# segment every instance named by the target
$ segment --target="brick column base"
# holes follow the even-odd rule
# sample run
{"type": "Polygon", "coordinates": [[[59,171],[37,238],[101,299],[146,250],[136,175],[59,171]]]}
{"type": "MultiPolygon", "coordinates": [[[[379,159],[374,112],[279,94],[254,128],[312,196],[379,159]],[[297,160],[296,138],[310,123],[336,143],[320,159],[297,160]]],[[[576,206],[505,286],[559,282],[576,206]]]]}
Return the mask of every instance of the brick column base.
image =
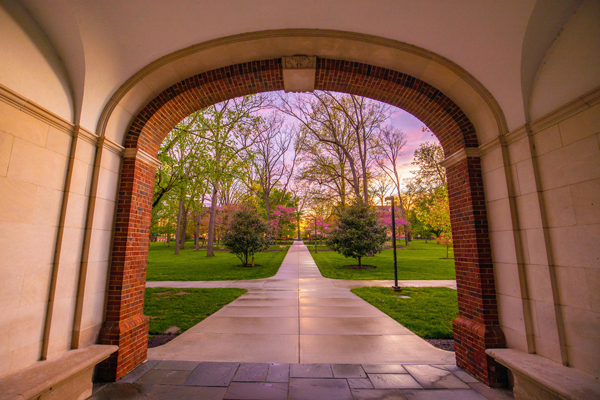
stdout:
{"type": "Polygon", "coordinates": [[[456,359],[457,365],[470,373],[491,387],[504,387],[507,383],[507,372],[505,368],[484,352],[489,348],[503,348],[505,341],[504,335],[498,326],[488,327],[476,322],[460,316],[453,320],[454,339],[455,343],[456,359]]]}
{"type": "Polygon", "coordinates": [[[118,345],[120,349],[98,365],[96,372],[97,378],[102,381],[113,382],[118,380],[134,369],[138,365],[146,360],[147,352],[149,318],[143,315],[137,315],[128,319],[117,322],[107,322],[103,327],[100,334],[101,339],[100,344],[118,345]]]}

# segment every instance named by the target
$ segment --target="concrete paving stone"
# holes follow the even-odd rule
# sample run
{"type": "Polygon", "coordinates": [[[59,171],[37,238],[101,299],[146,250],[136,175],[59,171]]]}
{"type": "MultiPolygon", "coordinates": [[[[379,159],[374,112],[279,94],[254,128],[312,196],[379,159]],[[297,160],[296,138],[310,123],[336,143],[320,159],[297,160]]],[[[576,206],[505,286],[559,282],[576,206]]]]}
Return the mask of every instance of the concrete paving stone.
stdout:
{"type": "Polygon", "coordinates": [[[115,399],[124,400],[137,400],[143,398],[144,395],[152,389],[153,385],[147,384],[146,385],[134,383],[119,383],[109,384],[105,386],[100,390],[87,399],[90,400],[111,400],[115,399]]]}
{"type": "Polygon", "coordinates": [[[354,400],[406,400],[406,398],[403,394],[401,390],[397,389],[378,389],[374,390],[362,389],[353,389],[352,393],[354,400]]]}
{"type": "Polygon", "coordinates": [[[409,374],[368,374],[369,378],[376,389],[420,389],[422,388],[418,382],[409,374]]]}
{"type": "Polygon", "coordinates": [[[332,364],[331,367],[335,378],[366,378],[367,376],[361,365],[353,364],[332,364]]]}
{"type": "Polygon", "coordinates": [[[237,334],[294,334],[298,335],[299,325],[298,318],[282,318],[260,317],[253,318],[239,317],[224,317],[212,316],[190,329],[189,332],[194,333],[214,333],[237,334]]]}
{"type": "Polygon", "coordinates": [[[203,362],[193,371],[185,381],[184,385],[191,386],[202,386],[225,387],[229,385],[234,376],[239,365],[238,363],[208,362],[203,362]]]}
{"type": "Polygon", "coordinates": [[[241,363],[233,379],[234,382],[264,382],[266,379],[269,367],[269,364],[265,363],[241,363]]]}
{"type": "Polygon", "coordinates": [[[403,393],[407,400],[487,400],[482,396],[472,390],[404,390],[403,393]]]}
{"type": "Polygon", "coordinates": [[[223,399],[232,399],[271,400],[286,400],[288,396],[288,387],[287,383],[248,382],[233,382],[228,388],[223,399]]]}
{"type": "Polygon", "coordinates": [[[333,378],[333,374],[332,369],[330,364],[291,364],[290,367],[290,378],[333,378]]]}
{"type": "Polygon", "coordinates": [[[157,359],[201,360],[206,361],[235,362],[270,362],[293,363],[298,362],[298,335],[230,334],[188,334],[187,332],[163,346],[149,349],[148,356],[157,359]]]}
{"type": "Polygon", "coordinates": [[[469,386],[445,368],[426,365],[404,365],[405,369],[418,381],[421,386],[427,389],[469,389],[469,386]]]}
{"type": "Polygon", "coordinates": [[[147,394],[145,398],[159,400],[221,400],[226,392],[226,388],[214,387],[202,387],[180,386],[157,385],[147,394]]]}
{"type": "Polygon", "coordinates": [[[409,330],[390,318],[354,317],[355,318],[332,317],[330,318],[300,318],[300,333],[304,335],[320,335],[324,334],[331,335],[405,335],[415,335],[409,330]]]}
{"type": "Polygon", "coordinates": [[[253,299],[298,299],[298,291],[250,291],[242,296],[244,297],[242,298],[253,299]]]}
{"type": "Polygon", "coordinates": [[[324,298],[320,299],[316,298],[301,298],[299,302],[301,306],[334,306],[360,306],[365,305],[365,301],[361,299],[357,298],[324,298]]]}
{"type": "Polygon", "coordinates": [[[456,365],[443,365],[443,367],[451,372],[458,377],[464,382],[467,383],[478,383],[479,381],[461,368],[456,365]]]}
{"type": "Polygon", "coordinates": [[[279,318],[284,317],[297,317],[298,313],[298,307],[278,307],[256,306],[239,307],[231,306],[226,306],[213,315],[221,317],[246,317],[248,318],[263,317],[279,318]]]}
{"type": "Polygon", "coordinates": [[[190,375],[191,371],[165,370],[161,370],[153,369],[148,372],[138,379],[136,383],[143,384],[168,385],[179,385],[183,383],[186,379],[190,375]]]}
{"type": "Polygon", "coordinates": [[[298,300],[295,298],[268,298],[263,299],[249,298],[239,298],[234,302],[229,304],[229,306],[235,306],[239,307],[248,306],[256,306],[279,307],[285,306],[290,307],[298,307],[298,300]]]}
{"type": "Polygon", "coordinates": [[[118,381],[121,383],[132,383],[136,381],[145,374],[152,369],[162,361],[159,360],[148,360],[143,363],[135,369],[120,380],[118,381]]]}
{"type": "Polygon", "coordinates": [[[201,362],[191,361],[165,360],[164,360],[154,367],[154,369],[180,370],[187,371],[193,371],[201,362]]]}
{"type": "Polygon", "coordinates": [[[317,379],[295,378],[290,378],[288,399],[291,400],[352,400],[352,396],[347,381],[344,379],[317,379]]]}
{"type": "Polygon", "coordinates": [[[308,363],[371,364],[375,363],[382,364],[392,363],[397,364],[411,363],[426,364],[443,364],[452,362],[455,358],[454,353],[437,349],[415,335],[361,335],[300,335],[300,362],[308,363]]]}
{"type": "Polygon", "coordinates": [[[289,380],[290,364],[284,363],[269,363],[269,368],[266,380],[268,382],[288,382],[289,380]]]}
{"type": "Polygon", "coordinates": [[[389,373],[400,374],[404,374],[408,373],[402,365],[398,364],[362,364],[363,369],[367,373],[375,373],[384,374],[389,373]]]}
{"type": "Polygon", "coordinates": [[[349,378],[351,379],[347,379],[350,388],[353,389],[371,389],[374,387],[369,379],[349,378]]]}
{"type": "Polygon", "coordinates": [[[389,318],[389,317],[374,307],[367,304],[362,306],[339,306],[335,307],[329,306],[300,306],[300,318],[311,317],[321,318],[338,317],[352,318],[355,317],[385,317],[389,318]]]}

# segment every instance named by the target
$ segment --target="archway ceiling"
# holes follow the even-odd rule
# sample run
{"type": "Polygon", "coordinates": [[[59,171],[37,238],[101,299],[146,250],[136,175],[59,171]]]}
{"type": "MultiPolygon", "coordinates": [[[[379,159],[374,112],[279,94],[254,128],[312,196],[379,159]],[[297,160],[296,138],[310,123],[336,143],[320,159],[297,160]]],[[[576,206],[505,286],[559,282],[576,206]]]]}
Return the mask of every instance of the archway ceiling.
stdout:
{"type": "Polygon", "coordinates": [[[510,129],[520,126],[524,121],[521,74],[522,47],[529,20],[536,0],[508,0],[497,2],[438,0],[434,1],[384,0],[375,2],[358,0],[283,1],[195,0],[130,0],[121,2],[86,0],[23,0],[23,3],[51,40],[62,58],[73,82],[75,101],[83,101],[77,108],[82,109],[81,124],[88,128],[94,127],[102,110],[114,92],[129,78],[142,68],[158,58],[192,45],[227,36],[257,31],[297,28],[338,30],[372,35],[412,44],[444,56],[469,72],[487,88],[500,104],[510,129]],[[70,15],[65,18],[65,10],[70,10],[70,15]]]}

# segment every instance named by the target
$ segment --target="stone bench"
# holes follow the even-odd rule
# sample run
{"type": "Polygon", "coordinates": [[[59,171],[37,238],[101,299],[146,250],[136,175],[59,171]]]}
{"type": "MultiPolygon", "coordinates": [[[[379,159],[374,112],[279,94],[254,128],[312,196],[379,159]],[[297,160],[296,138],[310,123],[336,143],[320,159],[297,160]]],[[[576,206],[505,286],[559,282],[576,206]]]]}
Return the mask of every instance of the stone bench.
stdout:
{"type": "Polygon", "coordinates": [[[515,400],[526,399],[541,400],[558,399],[583,400],[600,399],[600,383],[591,376],[572,368],[566,367],[535,354],[529,354],[513,349],[487,349],[486,353],[512,372],[514,380],[513,392],[515,400]]]}
{"type": "Polygon", "coordinates": [[[30,399],[51,400],[83,400],[92,395],[92,376],[95,365],[107,358],[119,348],[117,346],[103,345],[93,345],[80,349],[69,351],[57,358],[38,362],[29,367],[7,375],[0,377],[0,400],[25,400],[30,399]]]}

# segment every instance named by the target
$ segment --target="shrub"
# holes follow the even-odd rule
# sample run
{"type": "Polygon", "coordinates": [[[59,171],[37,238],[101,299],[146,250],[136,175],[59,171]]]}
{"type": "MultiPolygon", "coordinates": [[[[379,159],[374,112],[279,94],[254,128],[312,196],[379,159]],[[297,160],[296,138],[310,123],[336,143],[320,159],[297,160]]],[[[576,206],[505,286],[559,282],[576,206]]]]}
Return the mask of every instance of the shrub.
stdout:
{"type": "Polygon", "coordinates": [[[359,202],[344,209],[340,212],[336,226],[331,232],[327,240],[327,244],[330,248],[346,257],[350,257],[358,260],[359,267],[362,267],[361,258],[367,255],[380,253],[384,249],[384,245],[387,235],[387,229],[379,220],[376,212],[366,204],[359,202]]]}
{"type": "Polygon", "coordinates": [[[238,257],[245,267],[250,256],[252,260],[251,265],[254,266],[254,254],[268,249],[271,243],[271,239],[268,235],[268,226],[266,222],[262,220],[256,210],[249,208],[243,208],[234,212],[230,222],[226,227],[222,239],[223,245],[238,257]]]}

